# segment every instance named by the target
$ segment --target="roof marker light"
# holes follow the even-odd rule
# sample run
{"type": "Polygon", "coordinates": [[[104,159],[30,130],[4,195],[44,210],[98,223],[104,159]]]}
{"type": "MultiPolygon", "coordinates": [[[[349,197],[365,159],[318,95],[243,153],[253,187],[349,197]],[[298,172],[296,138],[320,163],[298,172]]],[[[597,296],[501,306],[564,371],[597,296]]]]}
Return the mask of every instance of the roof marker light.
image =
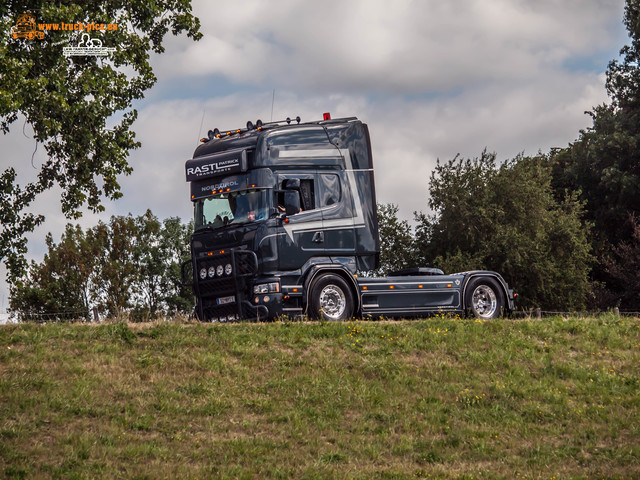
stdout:
{"type": "Polygon", "coordinates": [[[331,116],[330,112],[326,112],[324,113],[323,114],[323,119],[324,121],[331,120],[331,116]]]}

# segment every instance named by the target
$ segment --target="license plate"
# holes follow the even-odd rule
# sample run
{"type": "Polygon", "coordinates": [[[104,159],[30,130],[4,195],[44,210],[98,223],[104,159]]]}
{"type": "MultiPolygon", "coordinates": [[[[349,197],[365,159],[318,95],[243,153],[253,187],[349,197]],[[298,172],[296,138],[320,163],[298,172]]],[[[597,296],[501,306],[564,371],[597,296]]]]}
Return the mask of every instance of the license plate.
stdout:
{"type": "Polygon", "coordinates": [[[227,297],[222,297],[217,299],[217,304],[219,305],[223,305],[231,303],[235,303],[235,296],[229,296],[227,297]]]}

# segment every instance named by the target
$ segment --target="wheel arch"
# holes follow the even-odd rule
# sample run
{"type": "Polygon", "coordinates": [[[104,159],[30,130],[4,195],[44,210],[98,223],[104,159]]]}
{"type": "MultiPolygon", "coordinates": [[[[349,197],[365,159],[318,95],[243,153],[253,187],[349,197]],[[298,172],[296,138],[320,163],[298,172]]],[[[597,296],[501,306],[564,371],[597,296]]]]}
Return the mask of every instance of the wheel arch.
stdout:
{"type": "Polygon", "coordinates": [[[471,280],[478,278],[492,278],[497,282],[502,292],[505,303],[504,308],[505,312],[511,312],[511,308],[509,298],[509,288],[502,276],[496,272],[486,271],[476,271],[468,273],[463,281],[461,289],[461,307],[463,311],[466,309],[467,299],[467,287],[471,280]]]}
{"type": "Polygon", "coordinates": [[[303,294],[304,314],[308,313],[309,298],[311,289],[316,279],[326,274],[334,274],[340,276],[347,284],[350,288],[354,301],[354,315],[360,312],[360,297],[358,291],[358,284],[353,275],[346,269],[332,264],[330,265],[316,265],[310,269],[305,278],[303,294]]]}

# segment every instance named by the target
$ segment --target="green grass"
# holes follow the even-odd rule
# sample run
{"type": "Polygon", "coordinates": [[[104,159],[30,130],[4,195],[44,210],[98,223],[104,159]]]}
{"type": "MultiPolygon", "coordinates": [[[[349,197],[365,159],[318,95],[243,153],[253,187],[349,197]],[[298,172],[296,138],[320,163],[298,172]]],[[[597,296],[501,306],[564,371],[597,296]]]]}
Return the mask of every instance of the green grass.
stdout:
{"type": "Polygon", "coordinates": [[[386,322],[234,324],[221,325],[160,323],[141,325],[118,323],[97,325],[63,324],[2,326],[0,330],[0,478],[247,478],[346,479],[487,478],[559,479],[640,478],[640,319],[611,316],[487,322],[436,317],[427,320],[386,322]]]}

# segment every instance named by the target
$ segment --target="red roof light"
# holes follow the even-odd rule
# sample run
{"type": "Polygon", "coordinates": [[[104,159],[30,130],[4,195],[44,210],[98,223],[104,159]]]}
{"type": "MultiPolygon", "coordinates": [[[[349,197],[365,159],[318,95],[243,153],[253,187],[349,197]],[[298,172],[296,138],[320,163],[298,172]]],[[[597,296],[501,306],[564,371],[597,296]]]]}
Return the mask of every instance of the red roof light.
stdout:
{"type": "Polygon", "coordinates": [[[324,121],[331,120],[331,114],[328,112],[324,113],[323,114],[323,119],[324,121]]]}

